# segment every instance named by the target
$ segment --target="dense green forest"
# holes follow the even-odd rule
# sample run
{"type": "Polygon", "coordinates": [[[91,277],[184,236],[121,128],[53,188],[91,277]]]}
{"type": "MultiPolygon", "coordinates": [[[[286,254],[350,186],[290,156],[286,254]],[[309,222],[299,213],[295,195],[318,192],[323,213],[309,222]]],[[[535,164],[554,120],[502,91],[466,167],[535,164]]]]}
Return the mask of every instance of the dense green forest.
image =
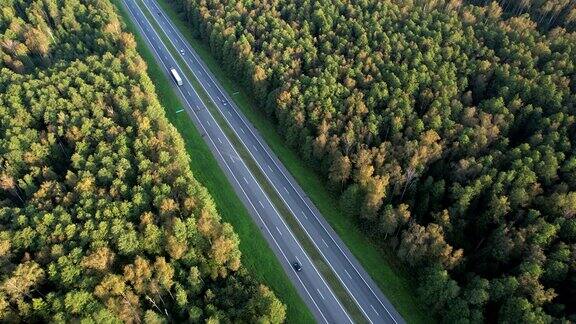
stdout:
{"type": "Polygon", "coordinates": [[[529,14],[533,21],[537,22],[538,26],[542,29],[547,30],[559,26],[563,27],[571,31],[576,31],[576,0],[469,0],[470,3],[481,5],[486,5],[491,1],[496,1],[500,4],[506,15],[513,16],[521,15],[525,13],[529,14]]]}
{"type": "Polygon", "coordinates": [[[133,36],[125,32],[113,6],[106,0],[1,0],[0,20],[0,322],[68,322],[99,323],[126,322],[217,322],[278,323],[284,320],[286,308],[267,287],[256,282],[242,266],[238,238],[229,224],[221,222],[211,197],[191,173],[181,137],[166,118],[147,75],[145,63],[137,53],[133,36]]]}
{"type": "MultiPolygon", "coordinates": [[[[219,60],[253,94],[261,110],[277,123],[278,131],[309,165],[325,176],[327,186],[339,194],[343,210],[384,248],[393,250],[418,280],[417,291],[425,305],[446,322],[523,322],[544,323],[559,319],[576,321],[576,160],[575,89],[576,35],[561,26],[573,24],[569,1],[553,1],[567,9],[558,10],[556,22],[549,13],[532,21],[529,14],[510,14],[515,1],[502,1],[504,8],[494,1],[479,1],[484,7],[458,1],[324,0],[264,0],[260,1],[220,0],[171,0],[219,60]]],[[[549,1],[520,1],[522,6],[544,11],[549,1]]]]}

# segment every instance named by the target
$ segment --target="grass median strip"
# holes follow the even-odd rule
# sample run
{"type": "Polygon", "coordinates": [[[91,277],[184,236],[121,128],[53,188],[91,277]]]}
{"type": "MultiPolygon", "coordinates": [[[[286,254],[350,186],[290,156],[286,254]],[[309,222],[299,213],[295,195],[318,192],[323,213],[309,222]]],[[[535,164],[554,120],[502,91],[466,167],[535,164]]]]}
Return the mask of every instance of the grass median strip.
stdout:
{"type": "Polygon", "coordinates": [[[246,163],[248,167],[270,199],[310,257],[329,285],[349,314],[356,323],[367,322],[359,308],[335,274],[331,269],[287,207],[261,170],[241,141],[230,127],[220,111],[215,105],[209,96],[204,90],[192,72],[180,56],[178,50],[172,44],[164,32],[157,23],[148,9],[141,1],[136,1],[166,46],[180,66],[182,71],[191,82],[199,96],[229,139],[237,150],[241,157],[246,163]]]}
{"type": "Polygon", "coordinates": [[[187,152],[191,158],[190,165],[195,177],[207,188],[216,203],[218,210],[224,221],[231,223],[240,238],[240,249],[242,253],[242,264],[253,274],[255,278],[273,289],[277,295],[287,306],[287,315],[286,322],[291,323],[310,323],[315,320],[284,272],[279,262],[245,208],[219,167],[211,152],[189,117],[185,114],[181,114],[183,108],[172,88],[172,83],[165,75],[141,37],[119,0],[112,0],[123,17],[128,29],[136,38],[138,52],[148,64],[148,74],[156,88],[156,92],[169,120],[178,130],[184,139],[187,152]]]}
{"type": "Polygon", "coordinates": [[[292,149],[287,146],[280,135],[276,131],[276,127],[257,107],[251,96],[223,67],[212,55],[207,45],[194,37],[192,29],[176,11],[172,5],[165,0],[156,1],[171,19],[208,67],[225,90],[232,95],[233,99],[242,112],[256,129],[260,132],[268,145],[272,149],[340,237],[407,322],[412,323],[431,323],[434,319],[429,316],[428,311],[420,307],[421,303],[416,297],[415,288],[412,283],[414,279],[390,251],[379,247],[356,226],[355,222],[340,210],[337,197],[328,191],[322,178],[305,164],[292,149]]]}

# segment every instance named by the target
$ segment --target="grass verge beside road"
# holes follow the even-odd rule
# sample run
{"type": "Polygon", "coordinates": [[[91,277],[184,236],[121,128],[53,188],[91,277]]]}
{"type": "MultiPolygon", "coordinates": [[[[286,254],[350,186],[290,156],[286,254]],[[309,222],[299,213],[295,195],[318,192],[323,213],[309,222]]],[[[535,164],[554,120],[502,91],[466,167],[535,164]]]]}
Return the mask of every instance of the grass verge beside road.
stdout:
{"type": "Polygon", "coordinates": [[[166,0],[158,0],[159,5],[163,8],[199,55],[219,82],[230,95],[243,113],[264,138],[269,146],[279,158],[340,237],[407,322],[412,323],[429,323],[434,321],[426,310],[419,306],[420,302],[416,297],[415,289],[410,276],[398,263],[395,257],[388,251],[382,250],[359,229],[353,220],[347,217],[338,207],[338,199],[326,190],[325,184],[321,177],[312,170],[286,145],[281,137],[275,131],[276,127],[260,110],[256,109],[257,105],[251,98],[248,91],[242,88],[239,83],[229,77],[227,73],[211,54],[208,47],[199,40],[194,37],[191,29],[166,0]]]}
{"type": "Polygon", "coordinates": [[[190,157],[190,165],[195,177],[207,188],[214,200],[218,210],[223,220],[233,225],[235,232],[240,236],[240,249],[242,253],[242,263],[256,279],[272,288],[276,294],[287,306],[287,314],[286,323],[309,323],[314,322],[314,318],[298,294],[266,241],[255,224],[220,168],[207,145],[185,111],[176,113],[183,108],[172,87],[171,82],[166,76],[141,37],[119,0],[112,0],[124,19],[127,28],[136,38],[138,51],[148,65],[148,73],[155,86],[158,97],[170,122],[176,127],[184,139],[187,152],[190,157]]]}

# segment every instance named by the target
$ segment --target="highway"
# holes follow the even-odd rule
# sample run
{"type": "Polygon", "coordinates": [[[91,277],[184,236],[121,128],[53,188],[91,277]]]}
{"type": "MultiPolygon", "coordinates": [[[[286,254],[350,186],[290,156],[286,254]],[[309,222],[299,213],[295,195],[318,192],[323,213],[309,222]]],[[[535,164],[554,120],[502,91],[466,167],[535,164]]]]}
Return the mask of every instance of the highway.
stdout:
{"type": "MultiPolygon", "coordinates": [[[[402,318],[322,216],[297,183],[267,145],[256,129],[252,127],[197,54],[154,0],[143,0],[144,4],[173,46],[178,49],[180,55],[231,128],[305,232],[362,312],[369,323],[405,323],[402,318]]],[[[195,124],[202,133],[220,165],[263,233],[292,282],[319,322],[336,323],[348,323],[352,320],[312,262],[302,247],[214,118],[209,112],[179,65],[134,0],[123,0],[129,12],[147,43],[169,76],[168,70],[172,67],[178,70],[183,80],[183,86],[175,86],[195,124]],[[291,264],[297,260],[304,269],[296,273],[291,264]]]]}
{"type": "MultiPolygon", "coordinates": [[[[315,316],[318,322],[327,323],[352,323],[350,317],[315,267],[308,256],[262,189],[213,117],[207,109],[184,73],[180,72],[184,85],[175,88],[185,103],[185,107],[211,149],[221,167],[258,225],[262,230],[265,237],[280,261],[284,269],[315,316]],[[298,261],[302,266],[303,270],[297,273],[292,266],[293,261],[298,261]]],[[[157,59],[165,69],[168,77],[172,78],[168,70],[174,66],[178,71],[182,71],[145,16],[133,0],[125,0],[124,4],[127,8],[130,15],[157,59]]]]}

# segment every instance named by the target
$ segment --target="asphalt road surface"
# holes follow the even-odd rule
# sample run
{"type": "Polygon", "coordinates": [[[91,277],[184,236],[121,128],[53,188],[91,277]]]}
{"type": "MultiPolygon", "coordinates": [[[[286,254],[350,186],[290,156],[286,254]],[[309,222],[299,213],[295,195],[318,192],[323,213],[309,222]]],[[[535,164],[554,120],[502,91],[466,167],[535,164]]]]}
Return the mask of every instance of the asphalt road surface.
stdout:
{"type": "MultiPolygon", "coordinates": [[[[402,318],[322,216],[303,191],[258,133],[242,114],[189,44],[154,0],[142,0],[156,22],[164,32],[217,108],[268,180],[282,199],[369,322],[374,323],[404,323],[402,318]]],[[[134,0],[124,0],[132,19],[170,78],[169,68],[175,68],[183,80],[183,86],[174,86],[186,105],[187,110],[214,154],[217,160],[272,248],[292,282],[319,322],[338,323],[352,322],[350,317],[314,265],[281,216],[202,101],[183,71],[168,49],[134,0]],[[302,265],[302,272],[296,272],[291,265],[295,260],[302,265]]]]}

